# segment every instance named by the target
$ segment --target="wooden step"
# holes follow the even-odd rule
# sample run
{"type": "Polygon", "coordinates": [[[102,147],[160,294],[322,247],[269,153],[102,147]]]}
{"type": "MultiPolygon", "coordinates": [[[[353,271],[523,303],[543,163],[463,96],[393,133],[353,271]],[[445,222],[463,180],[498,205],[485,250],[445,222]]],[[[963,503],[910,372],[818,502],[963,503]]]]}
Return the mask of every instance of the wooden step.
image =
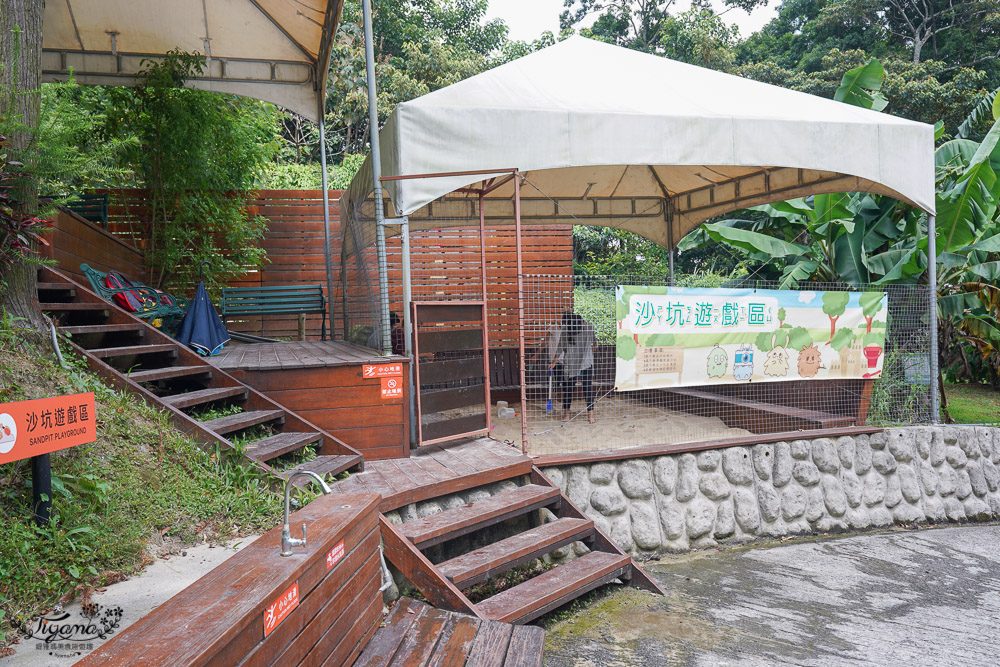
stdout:
{"type": "MultiPolygon", "coordinates": [[[[294,468],[274,473],[283,479],[288,479],[294,472],[309,471],[314,472],[324,478],[330,475],[335,475],[356,465],[364,459],[361,455],[321,455],[310,461],[299,465],[294,468]]],[[[299,476],[291,484],[296,487],[301,487],[310,483],[310,476],[299,476]]]]}
{"type": "Polygon", "coordinates": [[[39,305],[40,310],[48,312],[88,311],[109,313],[109,308],[106,304],[81,302],[40,302],[39,305]]]}
{"type": "Polygon", "coordinates": [[[281,410],[258,410],[239,413],[203,422],[201,422],[202,426],[218,434],[226,434],[268,422],[278,420],[284,421],[285,411],[281,410]]]}
{"type": "Polygon", "coordinates": [[[317,432],[284,432],[247,444],[245,450],[245,455],[249,458],[260,461],[267,461],[287,453],[300,449],[305,446],[322,440],[321,434],[317,432]]]}
{"type": "Polygon", "coordinates": [[[390,614],[382,623],[355,663],[353,667],[378,667],[420,665],[441,665],[479,667],[542,667],[545,633],[542,628],[531,626],[512,626],[450,611],[435,609],[424,603],[404,597],[398,601],[390,614]]]}
{"type": "Polygon", "coordinates": [[[186,408],[228,398],[237,397],[244,399],[248,396],[248,389],[244,386],[232,387],[210,388],[161,397],[161,401],[178,409],[186,408]]]}
{"type": "Polygon", "coordinates": [[[164,344],[137,345],[103,348],[99,348],[88,350],[89,353],[99,358],[106,358],[168,352],[174,352],[176,357],[177,345],[172,343],[164,344]]]}
{"type": "Polygon", "coordinates": [[[140,370],[133,371],[127,376],[135,382],[149,382],[180,377],[205,374],[211,377],[212,373],[212,367],[207,364],[203,366],[170,366],[158,369],[140,370]]]}
{"type": "Polygon", "coordinates": [[[593,521],[585,519],[561,518],[441,563],[436,567],[458,587],[464,589],[539,557],[558,548],[589,537],[594,531],[593,521]]]}
{"type": "Polygon", "coordinates": [[[67,283],[47,282],[37,282],[37,291],[56,292],[62,292],[66,293],[71,297],[76,295],[76,290],[72,285],[67,283]]]}
{"type": "Polygon", "coordinates": [[[140,334],[144,334],[145,330],[143,325],[139,323],[127,323],[125,324],[103,324],[97,325],[65,326],[59,327],[59,331],[71,335],[80,335],[108,333],[136,332],[140,334]]]}
{"type": "Polygon", "coordinates": [[[560,502],[560,490],[555,488],[529,484],[472,503],[400,525],[400,532],[419,548],[423,549],[500,522],[512,517],[524,514],[538,508],[560,502]]]}
{"type": "Polygon", "coordinates": [[[477,611],[485,618],[511,623],[525,623],[625,574],[631,567],[631,559],[626,555],[602,552],[592,552],[546,572],[477,604],[477,611]]]}

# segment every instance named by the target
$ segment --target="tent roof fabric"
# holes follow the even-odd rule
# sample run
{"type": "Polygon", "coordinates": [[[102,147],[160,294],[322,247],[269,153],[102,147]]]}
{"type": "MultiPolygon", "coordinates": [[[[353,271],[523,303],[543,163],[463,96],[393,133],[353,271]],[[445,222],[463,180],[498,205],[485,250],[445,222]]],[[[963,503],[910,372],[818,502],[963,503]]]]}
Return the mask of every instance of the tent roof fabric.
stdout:
{"type": "Polygon", "coordinates": [[[193,87],[270,101],[317,121],[325,93],[326,74],[343,0],[135,0],[48,0],[44,12],[42,72],[43,81],[65,81],[71,69],[78,83],[104,85],[133,85],[143,59],[154,59],[175,48],[204,54],[209,58],[204,75],[190,82],[193,87]]]}
{"type": "MultiPolygon", "coordinates": [[[[704,220],[743,207],[817,193],[861,191],[885,194],[934,212],[934,139],[932,126],[580,37],[575,37],[416,99],[398,105],[381,132],[383,176],[430,174],[489,169],[520,169],[531,188],[522,187],[522,195],[558,201],[661,197],[668,203],[660,220],[628,219],[601,223],[630,229],[667,247],[704,220]],[[666,232],[665,219],[672,221],[671,235],[666,232]]],[[[390,181],[385,189],[399,215],[413,215],[441,197],[485,178],[481,175],[390,181]]],[[[373,191],[370,163],[366,162],[345,194],[341,210],[348,213],[373,191]]],[[[512,197],[512,183],[489,194],[498,201],[512,197]]]]}

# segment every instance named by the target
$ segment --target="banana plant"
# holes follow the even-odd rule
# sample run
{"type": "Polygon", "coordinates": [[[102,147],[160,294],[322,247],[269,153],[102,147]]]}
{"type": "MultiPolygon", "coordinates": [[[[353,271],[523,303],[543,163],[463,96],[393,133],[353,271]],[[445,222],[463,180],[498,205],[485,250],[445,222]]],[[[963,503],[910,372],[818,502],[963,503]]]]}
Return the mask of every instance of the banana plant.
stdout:
{"type": "MultiPolygon", "coordinates": [[[[704,224],[681,241],[680,251],[718,242],[778,269],[783,288],[809,279],[850,285],[927,282],[928,251],[927,214],[886,196],[857,193],[825,195],[791,200],[747,209],[744,217],[704,224]]],[[[935,151],[936,185],[936,247],[940,321],[943,341],[959,341],[965,345],[944,344],[945,366],[957,364],[965,367],[969,379],[986,379],[1000,386],[1000,144],[1000,92],[987,103],[980,104],[963,128],[981,122],[985,113],[993,113],[994,123],[980,143],[963,136],[942,143],[935,151]]],[[[841,101],[878,110],[881,106],[881,66],[875,61],[847,73],[835,97],[841,101]]],[[[937,124],[934,139],[942,139],[943,125],[937,124]]]]}

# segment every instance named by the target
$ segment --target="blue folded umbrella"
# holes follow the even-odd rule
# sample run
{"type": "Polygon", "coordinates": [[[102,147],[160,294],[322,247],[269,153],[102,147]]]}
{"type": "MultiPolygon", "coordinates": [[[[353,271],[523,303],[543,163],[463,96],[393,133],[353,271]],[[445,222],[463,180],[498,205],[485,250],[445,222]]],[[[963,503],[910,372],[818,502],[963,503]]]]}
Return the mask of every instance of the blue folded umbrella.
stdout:
{"type": "Polygon", "coordinates": [[[212,356],[218,354],[226,343],[230,341],[228,332],[209,298],[204,283],[200,281],[197,287],[195,296],[181,324],[179,333],[177,337],[178,342],[189,346],[204,356],[212,356]]]}

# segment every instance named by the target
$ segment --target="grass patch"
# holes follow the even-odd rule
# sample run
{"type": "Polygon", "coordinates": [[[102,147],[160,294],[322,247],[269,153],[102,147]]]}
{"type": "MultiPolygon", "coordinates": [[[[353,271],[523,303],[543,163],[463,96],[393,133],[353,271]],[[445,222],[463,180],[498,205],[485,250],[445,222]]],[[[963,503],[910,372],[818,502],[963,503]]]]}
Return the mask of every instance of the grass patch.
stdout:
{"type": "Polygon", "coordinates": [[[152,409],[129,394],[108,388],[75,358],[69,371],[58,366],[46,349],[32,347],[0,332],[0,403],[88,391],[95,392],[98,423],[96,442],[51,454],[53,478],[53,519],[47,528],[36,527],[31,516],[30,460],[0,465],[0,594],[0,644],[9,638],[12,629],[86,587],[106,585],[138,572],[155,554],[150,543],[184,545],[199,541],[220,541],[271,528],[281,521],[281,497],[271,491],[267,479],[253,468],[237,463],[232,453],[207,452],[172,428],[165,413],[152,409]]]}
{"type": "Polygon", "coordinates": [[[1000,391],[983,384],[946,384],[945,389],[948,405],[948,412],[957,424],[984,424],[1000,423],[1000,391]]]}

